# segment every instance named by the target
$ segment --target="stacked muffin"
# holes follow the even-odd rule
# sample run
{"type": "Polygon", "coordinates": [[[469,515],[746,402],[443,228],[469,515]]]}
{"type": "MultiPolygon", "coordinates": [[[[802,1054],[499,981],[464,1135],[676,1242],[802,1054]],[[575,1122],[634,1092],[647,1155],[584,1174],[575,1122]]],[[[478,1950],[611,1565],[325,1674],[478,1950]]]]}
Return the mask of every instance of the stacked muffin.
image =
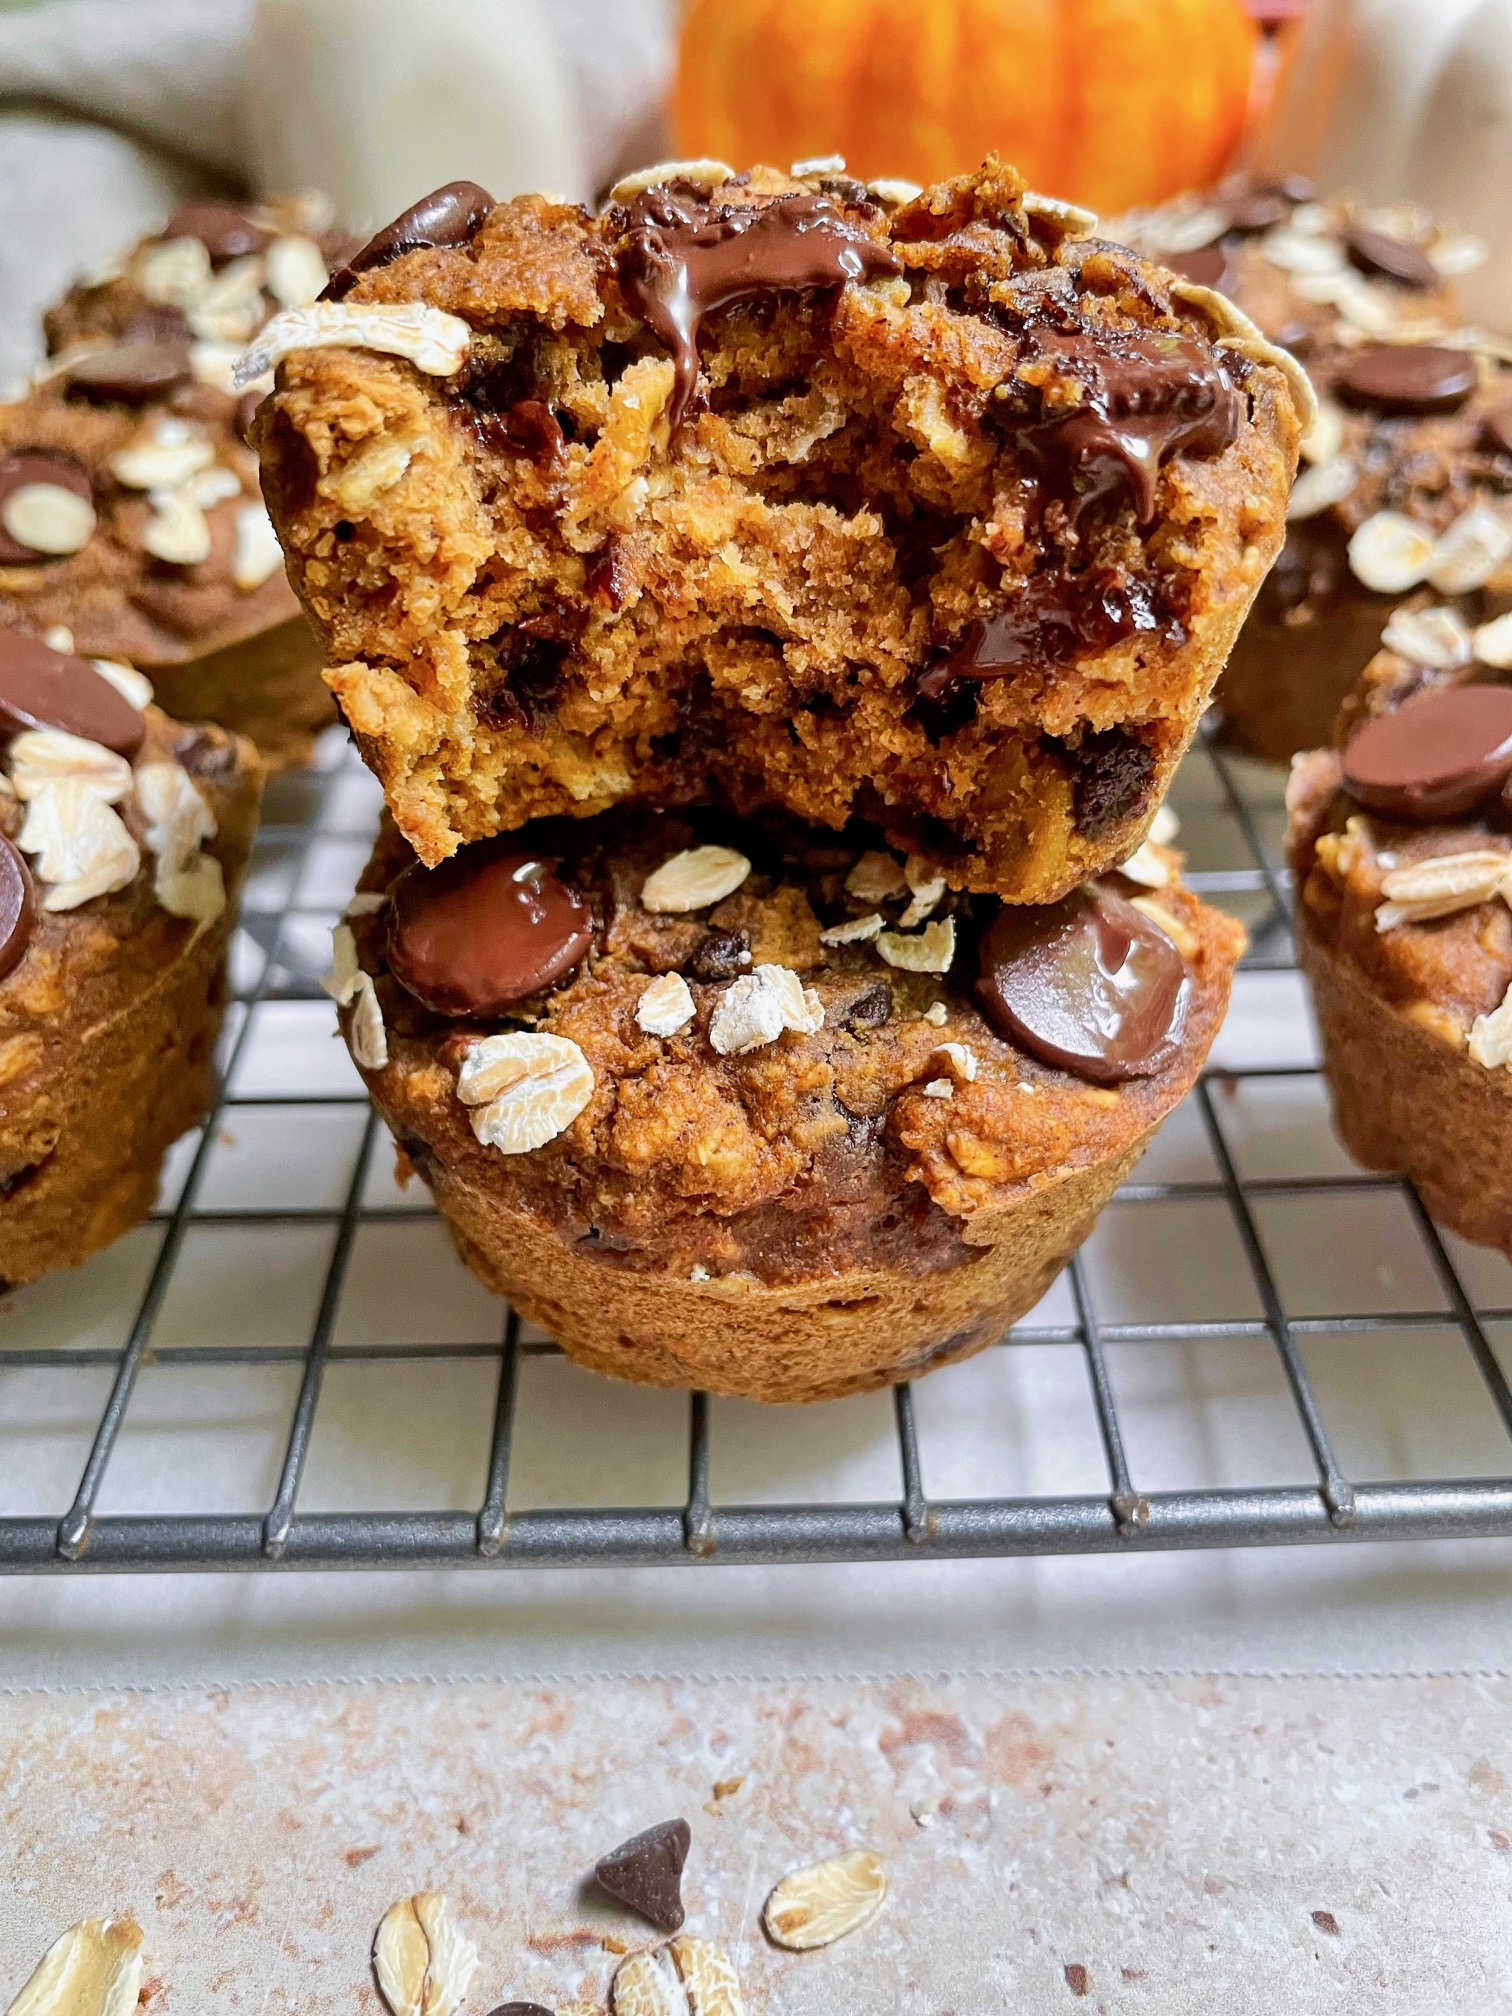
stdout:
{"type": "Polygon", "coordinates": [[[328,649],[328,680],[393,813],[341,930],[329,983],[352,1051],[407,1160],[433,1188],[468,1263],[584,1361],[627,1377],[779,1399],[814,1399],[888,1382],[980,1347],[1035,1301],[1200,1066],[1221,1018],[1243,934],[1180,888],[1177,859],[1146,834],[1284,529],[1285,499],[1312,404],[1295,366],[1223,299],[1090,235],[1090,217],[1033,194],[998,161],[927,191],[699,162],[631,177],[599,216],[540,196],[497,205],[472,184],[436,191],[354,256],[320,303],[275,318],[241,367],[278,378],[253,427],[268,505],[297,590],[328,649]]]}
{"type": "Polygon", "coordinates": [[[1301,445],[1305,467],[1291,498],[1287,541],[1246,625],[1218,690],[1223,735],[1250,753],[1278,762],[1329,741],[1336,711],[1384,640],[1431,669],[1445,669],[1435,630],[1414,620],[1426,609],[1450,608],[1466,630],[1485,625],[1512,605],[1512,344],[1494,333],[1463,327],[1453,282],[1485,254],[1477,242],[1445,233],[1416,205],[1369,209],[1345,200],[1318,202],[1304,181],[1264,184],[1240,180],[1129,222],[1131,239],[1152,256],[1231,297],[1273,338],[1301,356],[1321,398],[1318,418],[1301,445]]]}

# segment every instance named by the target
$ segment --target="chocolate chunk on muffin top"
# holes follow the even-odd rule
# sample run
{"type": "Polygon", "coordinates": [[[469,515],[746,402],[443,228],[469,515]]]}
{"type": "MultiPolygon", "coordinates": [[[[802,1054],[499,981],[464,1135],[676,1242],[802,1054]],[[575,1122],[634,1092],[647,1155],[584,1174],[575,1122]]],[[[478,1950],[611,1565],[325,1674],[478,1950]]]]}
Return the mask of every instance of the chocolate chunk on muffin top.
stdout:
{"type": "Polygon", "coordinates": [[[334,299],[274,321],[247,366],[280,363],[276,394],[257,425],[266,494],[298,591],[327,644],[331,683],[406,837],[425,862],[543,815],[590,814],[626,800],[780,810],[831,829],[859,817],[937,865],[949,885],[1051,901],[1137,846],[1280,536],[1306,393],[1294,369],[1226,304],[1091,236],[1086,215],[1035,196],[996,161],[910,199],[840,177],[674,163],[629,180],[600,215],[532,196],[479,212],[467,195],[419,205],[352,261],[334,299]]]}

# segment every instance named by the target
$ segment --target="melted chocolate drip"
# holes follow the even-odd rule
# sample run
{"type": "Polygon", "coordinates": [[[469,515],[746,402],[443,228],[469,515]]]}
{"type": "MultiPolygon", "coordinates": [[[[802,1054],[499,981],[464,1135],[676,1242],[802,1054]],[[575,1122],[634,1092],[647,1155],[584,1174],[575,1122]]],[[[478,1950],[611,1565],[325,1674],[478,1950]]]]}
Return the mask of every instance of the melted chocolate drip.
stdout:
{"type": "Polygon", "coordinates": [[[1049,487],[1067,499],[1074,523],[1093,502],[1121,489],[1129,494],[1141,527],[1154,521],[1156,484],[1161,466],[1178,452],[1208,457],[1220,454],[1238,437],[1244,414],[1243,400],[1218,355],[1194,338],[1175,334],[1116,336],[1037,331],[1036,346],[1059,374],[1080,381],[1084,400],[1064,416],[1024,428],[1021,438],[1049,487]]]}
{"type": "Polygon", "coordinates": [[[1041,1060],[1107,1084],[1163,1069],[1183,1027],[1189,990],[1184,963],[1175,944],[1120,895],[1091,884],[1051,907],[1004,905],[983,937],[976,993],[985,1013],[1005,1034],[1041,1060]]]}
{"type": "Polygon", "coordinates": [[[1348,793],[1368,809],[1414,823],[1431,824],[1465,815],[1497,793],[1512,775],[1512,689],[1488,684],[1442,688],[1409,701],[1394,712],[1372,718],[1352,736],[1343,753],[1343,784],[1348,793]]]}
{"type": "Polygon", "coordinates": [[[578,895],[563,884],[552,861],[493,842],[470,846],[434,871],[414,862],[393,882],[388,931],[388,956],[391,970],[404,987],[434,1013],[445,1016],[491,1016],[540,991],[577,966],[593,942],[592,914],[578,895]]]}
{"type": "MultiPolygon", "coordinates": [[[[24,450],[0,457],[0,506],[21,488],[36,484],[52,485],[68,490],[92,503],[93,491],[89,474],[69,456],[44,450],[24,450]]],[[[0,566],[48,563],[62,556],[45,554],[23,544],[0,527],[0,566]]]]}
{"type": "Polygon", "coordinates": [[[428,194],[372,237],[331,277],[320,299],[338,301],[346,297],[361,274],[381,267],[414,250],[459,246],[469,241],[495,206],[493,197],[477,183],[463,180],[449,183],[428,194]]]}
{"type": "Polygon", "coordinates": [[[674,433],[685,416],[697,386],[699,328],[704,317],[716,310],[769,293],[835,290],[847,283],[902,271],[898,256],[849,219],[828,195],[803,192],[786,195],[769,204],[723,205],[683,186],[659,186],[642,192],[630,207],[626,241],[617,262],[620,285],[629,306],[673,354],[677,375],[669,419],[674,433]]]}
{"type": "Polygon", "coordinates": [[[0,834],[0,980],[10,973],[24,956],[30,941],[35,919],[35,906],[32,880],[24,860],[8,838],[0,834]]]}
{"type": "Polygon", "coordinates": [[[1069,661],[1086,648],[1105,649],[1138,633],[1157,633],[1179,643],[1185,636],[1181,624],[1158,603],[1148,583],[1127,580],[1112,570],[1100,569],[1078,575],[1054,570],[1029,577],[1001,610],[971,624],[960,644],[928,666],[920,676],[918,690],[924,700],[938,700],[959,680],[986,680],[1069,661]]]}
{"type": "Polygon", "coordinates": [[[30,729],[56,729],[96,743],[130,759],[135,756],[145,738],[145,717],[83,658],[59,652],[18,630],[0,624],[0,735],[12,735],[30,729]]]}

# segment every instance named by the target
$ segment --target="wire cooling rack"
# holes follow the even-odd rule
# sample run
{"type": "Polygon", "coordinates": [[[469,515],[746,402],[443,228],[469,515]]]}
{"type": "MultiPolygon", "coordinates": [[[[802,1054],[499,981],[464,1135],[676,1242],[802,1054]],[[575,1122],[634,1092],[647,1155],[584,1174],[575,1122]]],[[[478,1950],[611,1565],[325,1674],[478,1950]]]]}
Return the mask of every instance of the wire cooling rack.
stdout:
{"type": "Polygon", "coordinates": [[[377,818],[374,785],[333,733],[316,768],[271,788],[236,943],[221,1099],[205,1127],[176,1150],[154,1220],[93,1262],[0,1300],[0,1570],[26,1572],[852,1560],[1240,1546],[1512,1533],[1512,1396],[1497,1352],[1512,1343],[1512,1267],[1438,1231],[1408,1185],[1357,1170],[1333,1143],[1288,929],[1280,777],[1200,741],[1174,790],[1192,885],[1245,920],[1253,939],[1214,1063],[1044,1303],[981,1358],[888,1394],[798,1411],[625,1388],[581,1372],[465,1275],[419,1185],[402,1193],[388,1176],[389,1144],[339,1043],[317,979],[377,818]]]}

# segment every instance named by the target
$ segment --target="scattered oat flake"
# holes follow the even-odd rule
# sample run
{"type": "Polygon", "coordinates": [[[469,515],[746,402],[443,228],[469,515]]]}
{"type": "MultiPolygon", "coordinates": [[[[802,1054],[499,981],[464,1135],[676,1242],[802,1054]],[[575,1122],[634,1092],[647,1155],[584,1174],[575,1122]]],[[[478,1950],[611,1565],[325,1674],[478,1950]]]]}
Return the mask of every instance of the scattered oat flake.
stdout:
{"type": "Polygon", "coordinates": [[[948,1018],[948,1008],[946,1003],[942,1001],[935,1001],[923,1013],[922,1019],[934,1026],[944,1026],[948,1018]]]}
{"type": "Polygon", "coordinates": [[[690,989],[681,974],[673,972],[662,975],[652,980],[642,993],[636,1006],[635,1019],[640,1029],[651,1035],[670,1036],[685,1028],[694,1018],[695,1006],[690,989]]]}
{"type": "Polygon", "coordinates": [[[283,562],[283,554],[264,505],[260,501],[246,504],[237,514],[232,572],[233,584],[240,592],[248,593],[261,586],[281,569],[283,562]]]}
{"type": "Polygon", "coordinates": [[[481,1039],[470,1046],[459,1070],[458,1093],[463,1102],[473,1108],[472,1124],[477,1140],[506,1154],[528,1153],[554,1139],[582,1112],[592,1098],[596,1078],[577,1042],[546,1033],[514,1031],[481,1039]]]}
{"type": "Polygon", "coordinates": [[[712,1940],[681,1933],[670,1942],[669,1950],[685,1991],[691,2016],[745,2016],[742,1992],[733,1964],[725,1950],[712,1940]]]}
{"type": "Polygon", "coordinates": [[[952,917],[926,925],[919,933],[906,935],[892,931],[881,932],[876,941],[878,953],[886,963],[900,970],[941,974],[949,971],[955,952],[955,922],[952,917]]]}
{"type": "Polygon", "coordinates": [[[91,501],[66,486],[42,482],[21,485],[13,489],[0,508],[0,523],[13,540],[37,553],[55,557],[65,557],[82,550],[93,536],[97,518],[91,501]]]}
{"type": "Polygon", "coordinates": [[[1344,501],[1355,488],[1359,478],[1358,467],[1347,455],[1339,454],[1310,465],[1297,478],[1289,498],[1286,515],[1293,522],[1309,518],[1344,501]]]}
{"type": "Polygon", "coordinates": [[[87,784],[68,778],[43,785],[31,801],[17,845],[34,858],[34,873],[48,887],[42,906],[49,912],[66,912],[96,898],[120,890],[134,879],[141,865],[138,844],[116,812],[87,784]]]}
{"type": "Polygon", "coordinates": [[[1512,863],[1507,855],[1491,850],[1472,850],[1436,857],[1388,872],[1381,885],[1387,901],[1376,908],[1376,931],[1381,934],[1404,923],[1422,922],[1454,914],[1508,892],[1512,863]]]}
{"type": "Polygon", "coordinates": [[[886,920],[881,913],[874,912],[821,930],[819,935],[821,944],[828,946],[837,946],[875,939],[884,927],[886,920]]]}
{"type": "Polygon", "coordinates": [[[1437,670],[1448,670],[1469,662],[1473,651],[1471,632],[1457,611],[1447,606],[1436,606],[1419,610],[1398,609],[1392,613],[1382,633],[1382,645],[1415,664],[1437,670]]]}
{"type": "MultiPolygon", "coordinates": [[[[90,661],[96,671],[139,711],[143,711],[153,700],[154,690],[150,681],[139,671],[124,663],[109,659],[95,658],[90,661]]],[[[73,645],[71,635],[67,645],[54,644],[53,648],[72,653],[73,645]]],[[[51,642],[50,636],[43,641],[51,642]]]]}
{"type": "Polygon", "coordinates": [[[907,908],[899,920],[899,928],[906,930],[911,929],[925,921],[943,898],[947,887],[946,879],[933,864],[918,856],[910,855],[904,863],[904,877],[911,895],[907,908]]]}
{"type": "Polygon", "coordinates": [[[1119,866],[1118,873],[1144,887],[1158,889],[1165,887],[1173,880],[1173,871],[1162,850],[1147,839],[1140,847],[1119,866]]]}
{"type": "Polygon", "coordinates": [[[963,1082],[974,1082],[978,1072],[978,1058],[969,1045],[956,1042],[948,1042],[939,1046],[937,1053],[948,1061],[955,1076],[963,1082]]]}
{"type": "Polygon", "coordinates": [[[1380,511],[1367,518],[1350,539],[1348,553],[1351,570],[1364,586],[1380,593],[1405,593],[1425,580],[1434,561],[1435,543],[1423,528],[1398,511],[1380,511]]]}
{"type": "Polygon", "coordinates": [[[1471,1059],[1487,1068],[1512,1067],[1512,986],[1507,992],[1498,1008],[1475,1019],[1470,1030],[1468,1049],[1471,1059]]]}
{"type": "Polygon", "coordinates": [[[707,907],[735,892],[744,882],[752,869],[749,859],[734,849],[711,845],[686,850],[667,859],[647,880],[641,892],[641,905],[647,912],[681,914],[707,907]]]}
{"type": "Polygon", "coordinates": [[[1472,634],[1472,650],[1476,660],[1495,669],[1506,670],[1512,669],[1512,610],[1480,626],[1472,634]]]}
{"type": "Polygon", "coordinates": [[[1152,819],[1148,837],[1156,845],[1171,846],[1180,833],[1180,819],[1168,802],[1163,802],[1157,809],[1152,819]]]}
{"type": "Polygon", "coordinates": [[[472,332],[467,323],[445,311],[418,304],[355,304],[344,302],[319,302],[280,313],[267,324],[238,361],[234,375],[235,389],[243,390],[293,352],[324,347],[348,347],[404,357],[429,376],[451,376],[459,369],[469,350],[472,332]]]}
{"type": "Polygon", "coordinates": [[[369,1070],[381,1070],[387,1068],[389,1057],[386,1030],[373,979],[364,972],[359,977],[357,990],[352,1006],[348,1037],[351,1054],[358,1065],[369,1070]]]}
{"type": "Polygon", "coordinates": [[[791,1872],[769,1894],[762,1919],[770,1936],[779,1946],[800,1951],[826,1946],[860,1928],[878,1912],[887,1894],[888,1881],[881,1859],[871,1851],[852,1851],[791,1872]]]}
{"type": "Polygon", "coordinates": [[[1132,898],[1133,906],[1170,939],[1185,959],[1194,958],[1200,948],[1200,941],[1188,926],[1163,906],[1148,897],[1132,898]]]}
{"type": "Polygon", "coordinates": [[[446,1898],[437,1892],[419,1892],[391,1906],[379,1926],[373,1949],[373,1964],[378,1986],[393,2016],[453,2016],[464,2000],[478,1964],[477,1948],[454,1927],[446,1898]]]}
{"type": "Polygon", "coordinates": [[[1436,541],[1427,577],[1433,587],[1443,594],[1470,593],[1483,587],[1512,552],[1512,518],[1500,515],[1484,503],[1476,503],[1461,514],[1436,541]]]}
{"type": "Polygon", "coordinates": [[[10,2006],[7,2016],[131,2016],[138,2003],[143,1969],[142,1930],[132,1918],[113,1920],[87,1919],[72,1926],[55,1941],[10,2006]]]}
{"type": "Polygon", "coordinates": [[[816,991],[804,988],[797,974],[779,965],[763,964],[734,980],[719,998],[709,1022],[709,1041],[720,1055],[741,1055],[776,1041],[787,1029],[802,1034],[816,1033],[823,1025],[823,1009],[816,991]]]}
{"type": "Polygon", "coordinates": [[[93,790],[107,804],[119,803],[132,790],[132,767],[123,757],[97,743],[58,729],[27,730],[12,739],[6,752],[14,794],[27,803],[46,785],[71,778],[93,790]]]}
{"type": "Polygon", "coordinates": [[[898,899],[909,893],[909,886],[902,867],[893,855],[873,849],[863,854],[846,876],[845,891],[859,901],[873,903],[898,899]]]}
{"type": "Polygon", "coordinates": [[[925,1083],[921,1089],[923,1096],[941,1100],[953,1098],[954,1086],[950,1079],[938,1078],[925,1083]]]}

